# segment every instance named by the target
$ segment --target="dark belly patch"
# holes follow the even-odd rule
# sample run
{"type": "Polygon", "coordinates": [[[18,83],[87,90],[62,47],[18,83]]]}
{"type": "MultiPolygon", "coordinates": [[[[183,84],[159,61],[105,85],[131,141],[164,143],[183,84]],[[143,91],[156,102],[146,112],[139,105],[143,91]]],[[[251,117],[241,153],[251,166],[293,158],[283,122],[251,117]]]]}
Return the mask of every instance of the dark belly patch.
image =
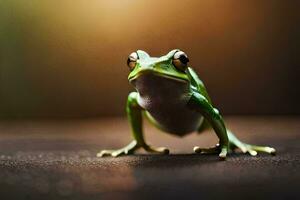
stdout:
{"type": "Polygon", "coordinates": [[[177,135],[182,136],[187,134],[198,129],[200,125],[201,119],[201,115],[195,111],[191,110],[187,107],[187,103],[189,100],[191,94],[190,91],[190,83],[186,81],[179,81],[172,79],[170,79],[153,74],[146,74],[141,76],[136,80],[133,83],[139,94],[138,103],[151,115],[150,117],[161,129],[167,132],[177,135]]]}

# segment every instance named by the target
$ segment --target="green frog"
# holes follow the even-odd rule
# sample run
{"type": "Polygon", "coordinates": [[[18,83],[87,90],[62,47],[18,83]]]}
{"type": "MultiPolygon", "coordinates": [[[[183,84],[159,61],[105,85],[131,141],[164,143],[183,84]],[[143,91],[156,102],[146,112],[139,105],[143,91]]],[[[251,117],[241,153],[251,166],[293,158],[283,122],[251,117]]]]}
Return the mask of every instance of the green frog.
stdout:
{"type": "Polygon", "coordinates": [[[211,148],[202,148],[197,146],[193,148],[195,153],[204,154],[218,154],[221,160],[225,160],[227,153],[239,149],[244,153],[248,153],[253,156],[257,155],[257,152],[263,152],[275,155],[276,150],[273,147],[252,145],[240,141],[230,130],[226,129],[223,119],[219,111],[214,107],[205,87],[203,83],[193,69],[188,65],[189,59],[185,52],[176,49],[161,57],[151,57],[145,51],[139,50],[130,54],[127,61],[130,72],[128,78],[129,82],[135,87],[136,91],[129,93],[126,108],[127,114],[131,129],[133,141],[123,148],[115,150],[103,150],[97,154],[98,157],[107,156],[117,157],[118,156],[132,154],[137,150],[143,148],[146,152],[169,154],[169,149],[162,147],[155,147],[148,144],[144,138],[142,124],[143,118],[147,118],[150,122],[162,131],[178,136],[184,136],[194,131],[202,132],[207,128],[212,127],[220,142],[211,148]]]}

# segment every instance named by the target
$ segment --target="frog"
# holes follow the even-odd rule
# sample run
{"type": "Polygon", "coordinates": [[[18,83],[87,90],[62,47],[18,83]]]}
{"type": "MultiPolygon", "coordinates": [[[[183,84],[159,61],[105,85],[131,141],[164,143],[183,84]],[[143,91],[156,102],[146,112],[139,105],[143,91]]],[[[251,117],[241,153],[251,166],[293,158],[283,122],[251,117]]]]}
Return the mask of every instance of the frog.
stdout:
{"type": "Polygon", "coordinates": [[[209,147],[203,147],[195,146],[193,150],[195,154],[217,154],[220,160],[225,160],[228,154],[237,150],[255,156],[260,152],[275,155],[276,151],[273,147],[248,144],[241,141],[226,127],[222,116],[218,109],[214,106],[210,97],[204,84],[195,71],[189,64],[189,58],[185,52],[175,48],[165,55],[160,57],[152,57],[146,52],[142,50],[138,50],[133,52],[128,56],[127,63],[129,70],[128,81],[136,89],[128,95],[126,106],[127,117],[131,128],[132,142],[122,148],[113,150],[103,150],[97,153],[97,157],[111,156],[114,157],[133,154],[139,149],[143,149],[147,152],[161,154],[169,154],[170,150],[165,147],[156,147],[149,144],[145,141],[143,126],[143,120],[146,118],[156,127],[162,131],[175,136],[183,137],[194,132],[203,133],[206,129],[212,128],[219,140],[215,146],[209,147]]]}

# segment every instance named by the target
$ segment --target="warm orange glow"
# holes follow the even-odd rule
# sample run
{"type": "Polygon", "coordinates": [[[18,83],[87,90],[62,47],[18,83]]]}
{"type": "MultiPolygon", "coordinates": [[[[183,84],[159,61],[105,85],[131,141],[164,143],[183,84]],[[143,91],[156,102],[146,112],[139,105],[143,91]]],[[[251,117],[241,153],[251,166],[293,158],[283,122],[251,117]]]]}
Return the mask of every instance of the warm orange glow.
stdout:
{"type": "MultiPolygon", "coordinates": [[[[124,102],[130,87],[127,83],[127,76],[128,70],[125,64],[128,54],[137,49],[143,49],[156,56],[162,55],[174,48],[182,48],[189,56],[193,67],[198,71],[208,87],[217,103],[224,104],[224,108],[231,112],[233,108],[232,96],[243,91],[245,80],[255,81],[256,86],[249,95],[258,100],[264,95],[266,99],[271,99],[272,91],[287,96],[288,77],[282,76],[285,64],[289,62],[288,54],[280,49],[289,49],[289,42],[285,39],[294,37],[288,28],[291,22],[287,14],[279,9],[283,6],[275,3],[256,1],[250,1],[244,2],[236,0],[221,1],[215,0],[190,0],[186,1],[160,0],[147,1],[143,0],[111,0],[73,1],[69,0],[57,1],[23,1],[13,0],[2,3],[0,24],[1,30],[0,36],[1,42],[1,84],[0,113],[22,113],[44,115],[60,113],[68,115],[87,115],[120,114],[123,110],[124,102]],[[277,92],[278,88],[273,86],[276,80],[283,81],[281,92],[277,92]],[[275,72],[273,76],[264,76],[271,71],[275,72]],[[269,95],[264,92],[266,88],[270,88],[269,95]],[[109,95],[103,99],[103,94],[109,95]]],[[[255,109],[250,101],[245,97],[243,107],[255,109]]]]}

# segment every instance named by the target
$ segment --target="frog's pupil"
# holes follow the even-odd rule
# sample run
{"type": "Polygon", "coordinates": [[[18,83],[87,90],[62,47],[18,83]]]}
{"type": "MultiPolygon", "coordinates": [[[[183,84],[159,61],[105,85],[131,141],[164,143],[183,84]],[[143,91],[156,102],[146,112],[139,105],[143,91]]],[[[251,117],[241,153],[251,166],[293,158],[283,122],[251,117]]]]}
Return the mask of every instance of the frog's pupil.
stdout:
{"type": "Polygon", "coordinates": [[[187,64],[189,61],[189,60],[185,55],[181,55],[179,58],[179,59],[183,64],[187,64]]]}

